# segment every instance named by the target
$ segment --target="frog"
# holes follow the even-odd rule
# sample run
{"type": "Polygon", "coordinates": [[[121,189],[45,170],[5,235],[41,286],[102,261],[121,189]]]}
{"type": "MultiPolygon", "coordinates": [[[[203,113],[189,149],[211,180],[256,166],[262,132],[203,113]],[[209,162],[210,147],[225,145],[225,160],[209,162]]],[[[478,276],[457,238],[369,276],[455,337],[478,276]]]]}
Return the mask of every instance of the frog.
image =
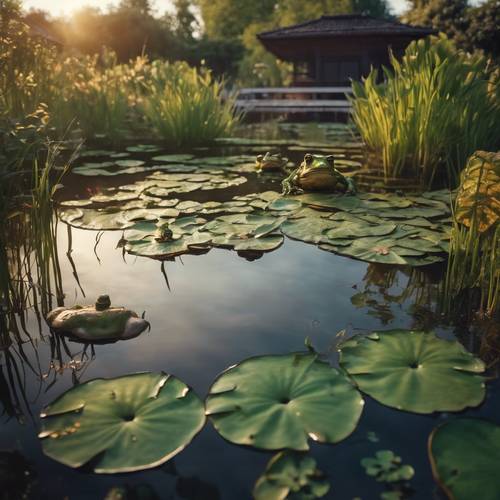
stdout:
{"type": "Polygon", "coordinates": [[[283,194],[290,194],[299,193],[305,191],[339,191],[346,194],[356,194],[356,189],[353,180],[345,176],[333,166],[335,162],[333,155],[317,155],[306,153],[302,162],[291,174],[282,181],[283,194]]]}
{"type": "Polygon", "coordinates": [[[46,319],[52,331],[86,342],[110,342],[135,338],[150,326],[149,322],[138,316],[135,312],[123,307],[112,307],[109,295],[100,295],[94,305],[63,307],[59,307],[49,312],[46,319]]]}
{"type": "Polygon", "coordinates": [[[170,228],[168,223],[162,223],[164,224],[159,224],[157,225],[157,229],[154,236],[155,241],[161,243],[169,241],[173,239],[173,232],[170,228]]]}
{"type": "Polygon", "coordinates": [[[280,170],[285,167],[288,162],[288,158],[283,157],[280,153],[276,153],[266,152],[265,155],[258,155],[256,158],[256,168],[258,172],[267,171],[271,171],[280,170]]]}

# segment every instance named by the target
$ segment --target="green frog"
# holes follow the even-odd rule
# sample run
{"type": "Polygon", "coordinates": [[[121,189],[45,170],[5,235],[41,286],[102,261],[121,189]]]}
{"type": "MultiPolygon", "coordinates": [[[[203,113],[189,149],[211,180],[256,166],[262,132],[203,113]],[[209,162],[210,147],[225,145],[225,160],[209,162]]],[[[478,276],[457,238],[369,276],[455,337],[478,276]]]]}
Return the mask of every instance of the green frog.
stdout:
{"type": "Polygon", "coordinates": [[[256,169],[260,172],[265,171],[269,171],[280,170],[285,167],[288,162],[288,159],[282,156],[281,153],[276,153],[266,152],[266,155],[258,155],[256,159],[256,169]]]}
{"type": "Polygon", "coordinates": [[[334,156],[330,155],[326,156],[307,153],[302,163],[286,178],[282,181],[283,194],[292,194],[304,191],[338,191],[349,194],[354,194],[356,190],[354,183],[351,178],[346,177],[334,167],[334,156]]]}
{"type": "Polygon", "coordinates": [[[55,332],[68,335],[73,338],[89,342],[103,342],[134,338],[150,326],[146,320],[139,317],[135,312],[122,307],[111,307],[111,302],[108,295],[100,295],[95,304],[96,305],[65,307],[59,307],[49,312],[47,321],[51,329],[55,332]]]}

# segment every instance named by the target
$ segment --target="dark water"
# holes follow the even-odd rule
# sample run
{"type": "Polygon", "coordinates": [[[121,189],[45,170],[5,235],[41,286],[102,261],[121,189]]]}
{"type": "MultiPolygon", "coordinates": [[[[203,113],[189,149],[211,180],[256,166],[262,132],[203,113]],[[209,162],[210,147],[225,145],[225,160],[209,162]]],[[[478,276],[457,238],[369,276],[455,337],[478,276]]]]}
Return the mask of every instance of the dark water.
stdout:
{"type": "MultiPolygon", "coordinates": [[[[44,325],[42,338],[38,338],[36,316],[30,313],[27,328],[37,340],[24,346],[25,355],[46,377],[37,376],[20,358],[14,358],[24,383],[16,385],[18,394],[24,392],[26,401],[20,421],[4,413],[0,421],[0,450],[17,450],[27,459],[33,472],[24,479],[34,479],[30,497],[44,499],[102,499],[113,486],[149,484],[161,499],[250,499],[252,486],[273,454],[232,445],[223,440],[208,422],[203,430],[186,449],[174,458],[175,469],[168,464],[158,469],[123,475],[99,475],[71,469],[43,456],[37,436],[38,414],[42,408],[73,385],[76,378],[82,383],[96,377],[113,377],[137,371],[163,371],[174,374],[189,385],[203,399],[217,374],[225,368],[250,356],[295,351],[303,348],[305,337],[309,337],[318,351],[330,354],[335,363],[334,346],[337,332],[346,328],[348,335],[357,330],[421,327],[433,322],[424,311],[433,305],[432,298],[415,307],[416,297],[435,294],[438,269],[418,271],[371,265],[322,251],[313,246],[287,239],[280,249],[251,262],[230,251],[215,249],[204,255],[186,255],[164,265],[170,291],[159,261],[122,255],[115,247],[121,232],[105,232],[94,254],[96,232],[72,229],[72,256],[85,296],[80,291],[67,256],[68,236],[66,225],[60,224],[58,241],[66,304],[94,302],[98,294],[109,293],[115,305],[124,305],[140,313],[144,311],[152,326],[151,332],[131,340],[95,347],[95,353],[88,352],[76,371],[68,367],[59,373],[49,369],[51,361],[50,336],[44,325]],[[366,290],[375,302],[369,307],[356,307],[351,301],[351,296],[366,290]],[[417,282],[421,284],[411,294],[408,289],[417,282]],[[405,291],[410,296],[399,298],[405,291]]],[[[408,498],[423,500],[442,497],[433,481],[426,451],[427,439],[432,429],[450,414],[420,416],[387,408],[365,396],[367,404],[356,431],[346,440],[334,446],[313,444],[311,451],[319,466],[329,477],[331,489],[326,498],[376,500],[385,487],[364,474],[359,460],[381,449],[391,449],[415,469],[408,498]],[[376,433],[379,442],[370,442],[368,432],[376,433]]],[[[500,384],[489,383],[486,401],[480,408],[468,411],[466,415],[483,416],[498,421],[500,384]]],[[[81,345],[69,342],[68,346],[78,361],[82,358],[81,345]]],[[[448,338],[453,336],[452,330],[436,327],[437,333],[448,338]]],[[[9,393],[0,388],[0,412],[9,393]]],[[[6,365],[1,359],[3,375],[8,379],[6,365]]],[[[71,357],[63,352],[62,361],[69,362],[71,357]]]]}

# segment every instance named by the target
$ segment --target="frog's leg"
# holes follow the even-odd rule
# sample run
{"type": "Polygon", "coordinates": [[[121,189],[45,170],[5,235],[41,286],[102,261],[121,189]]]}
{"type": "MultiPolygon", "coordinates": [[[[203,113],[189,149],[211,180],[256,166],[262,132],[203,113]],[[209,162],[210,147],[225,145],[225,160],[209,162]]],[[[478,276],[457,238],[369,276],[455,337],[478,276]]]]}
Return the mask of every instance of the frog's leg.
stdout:
{"type": "Polygon", "coordinates": [[[299,168],[297,168],[291,172],[289,176],[285,178],[282,182],[282,194],[285,195],[292,194],[294,191],[296,187],[296,179],[299,168]]]}
{"type": "Polygon", "coordinates": [[[347,187],[346,194],[350,194],[354,195],[357,193],[357,189],[353,179],[350,177],[345,177],[346,183],[347,183],[347,187]]]}

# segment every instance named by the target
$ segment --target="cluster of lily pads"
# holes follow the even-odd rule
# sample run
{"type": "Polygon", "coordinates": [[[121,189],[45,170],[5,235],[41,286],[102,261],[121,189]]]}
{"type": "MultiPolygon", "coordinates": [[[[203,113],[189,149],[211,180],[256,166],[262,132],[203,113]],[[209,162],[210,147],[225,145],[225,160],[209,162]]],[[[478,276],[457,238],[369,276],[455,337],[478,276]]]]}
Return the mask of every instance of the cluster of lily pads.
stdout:
{"type": "MultiPolygon", "coordinates": [[[[278,192],[265,187],[270,186],[279,190],[282,176],[278,173],[255,174],[255,157],[247,155],[196,158],[190,154],[152,156],[153,166],[143,160],[113,159],[103,163],[86,163],[73,169],[73,174],[103,177],[126,174],[141,174],[139,180],[116,187],[104,188],[88,197],[60,201],[59,215],[62,220],[75,227],[92,230],[125,230],[121,242],[126,252],[161,259],[190,252],[207,251],[213,247],[227,248],[242,252],[267,252],[277,248],[283,243],[283,236],[315,244],[324,250],[370,262],[417,266],[442,261],[447,251],[451,225],[449,191],[430,192],[420,196],[372,193],[353,195],[307,193],[295,196],[283,196],[278,192]]],[[[335,167],[346,170],[360,168],[361,162],[351,159],[335,159],[335,167]]],[[[90,151],[89,154],[100,155],[104,151],[90,151]]],[[[235,139],[226,139],[224,143],[232,143],[235,139]]],[[[149,154],[155,154],[143,146],[149,154]]]]}
{"type": "MultiPolygon", "coordinates": [[[[309,449],[309,441],[334,444],[346,439],[355,429],[363,411],[365,394],[392,408],[424,414],[440,411],[453,412],[480,405],[485,396],[484,364],[467,351],[457,342],[440,339],[435,334],[417,331],[392,330],[355,336],[339,344],[340,368],[334,368],[313,350],[282,355],[268,355],[249,358],[223,371],[213,382],[204,404],[190,387],[175,377],[164,373],[141,373],[110,379],[96,379],[72,388],[49,405],[41,415],[42,427],[40,434],[43,450],[50,457],[70,467],[88,466],[98,473],[130,472],[158,466],[182,451],[203,427],[207,416],[221,436],[232,443],[265,450],[282,450],[269,464],[253,489],[255,499],[320,498],[329,491],[329,484],[312,459],[305,454],[309,449]]],[[[471,485],[467,481],[477,473],[485,499],[492,500],[495,486],[491,454],[500,455],[500,427],[477,419],[446,420],[431,436],[430,454],[435,476],[452,498],[465,499],[471,485]]],[[[401,465],[400,458],[386,451],[362,462],[369,475],[386,482],[409,480],[413,474],[411,467],[401,465]]]]}

